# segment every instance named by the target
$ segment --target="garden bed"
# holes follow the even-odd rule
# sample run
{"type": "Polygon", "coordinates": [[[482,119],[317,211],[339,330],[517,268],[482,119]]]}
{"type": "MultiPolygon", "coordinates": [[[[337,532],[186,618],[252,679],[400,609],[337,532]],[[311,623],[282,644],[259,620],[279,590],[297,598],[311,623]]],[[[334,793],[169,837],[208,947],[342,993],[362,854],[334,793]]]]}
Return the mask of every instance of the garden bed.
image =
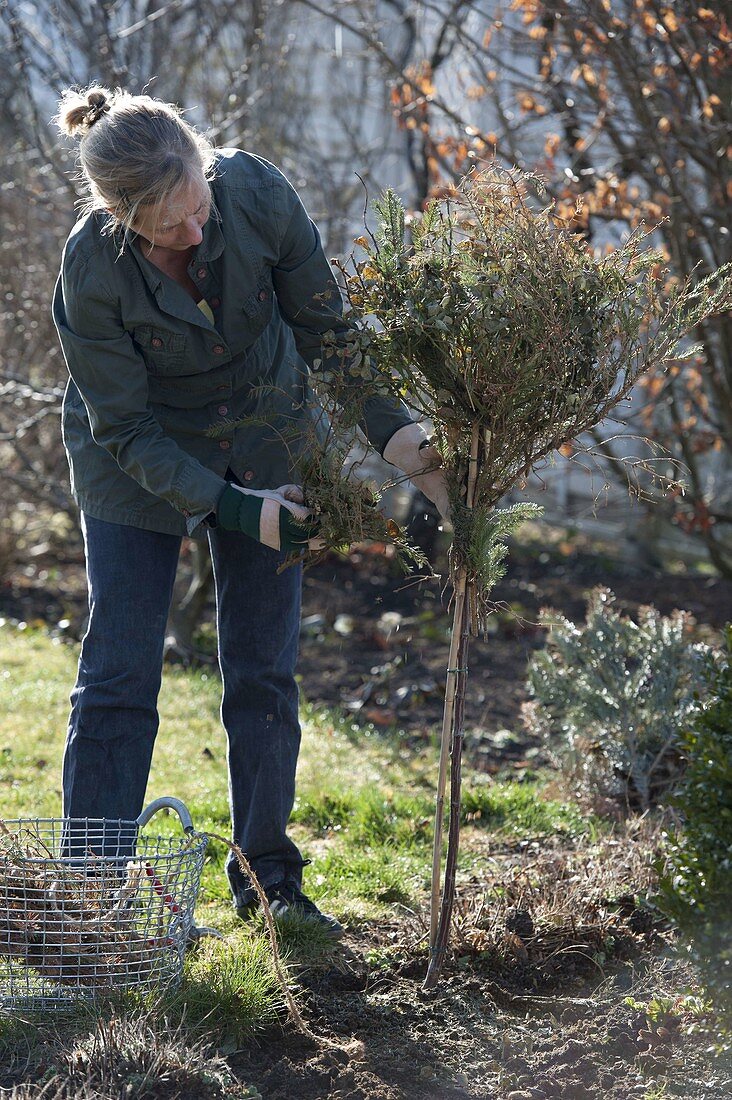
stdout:
{"type": "MultiPolygon", "coordinates": [[[[448,592],[440,581],[405,577],[378,548],[364,547],[347,558],[332,557],[305,573],[299,667],[303,696],[314,705],[341,708],[359,724],[385,729],[396,725],[420,739],[439,728],[443,709],[445,665],[449,636],[448,592]]],[[[614,556],[610,549],[584,539],[542,529],[546,544],[513,542],[506,576],[493,593],[497,608],[488,639],[476,638],[471,647],[471,667],[466,704],[466,758],[489,772],[508,764],[541,762],[540,748],[521,732],[520,707],[527,697],[525,682],[527,659],[544,642],[544,630],[536,624],[540,607],[550,605],[576,621],[583,619],[587,591],[601,583],[615,591],[619,611],[634,614],[640,604],[653,603],[664,615],[679,607],[695,616],[699,639],[719,643],[722,626],[732,618],[732,581],[712,575],[642,568],[614,556]]],[[[83,561],[78,554],[52,564],[40,556],[0,587],[0,617],[46,625],[74,643],[81,638],[87,609],[83,561]]],[[[209,654],[215,645],[211,629],[213,610],[210,606],[200,648],[209,654]]]]}

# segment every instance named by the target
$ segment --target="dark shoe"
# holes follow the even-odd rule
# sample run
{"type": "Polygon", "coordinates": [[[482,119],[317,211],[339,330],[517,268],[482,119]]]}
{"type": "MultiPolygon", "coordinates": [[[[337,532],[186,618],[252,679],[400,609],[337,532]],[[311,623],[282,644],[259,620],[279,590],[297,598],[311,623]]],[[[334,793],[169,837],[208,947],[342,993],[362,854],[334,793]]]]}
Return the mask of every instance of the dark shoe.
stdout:
{"type": "Polygon", "coordinates": [[[259,908],[259,901],[256,895],[253,899],[245,903],[239,904],[235,904],[236,913],[241,920],[247,921],[253,918],[259,908]]]}
{"type": "MultiPolygon", "coordinates": [[[[269,885],[264,891],[269,903],[273,918],[285,918],[292,915],[304,920],[317,923],[330,938],[337,939],[344,934],[345,929],[335,917],[320,911],[316,905],[303,893],[300,887],[288,880],[269,885]]],[[[256,897],[253,901],[236,907],[237,914],[243,920],[251,919],[260,906],[256,897]]]]}

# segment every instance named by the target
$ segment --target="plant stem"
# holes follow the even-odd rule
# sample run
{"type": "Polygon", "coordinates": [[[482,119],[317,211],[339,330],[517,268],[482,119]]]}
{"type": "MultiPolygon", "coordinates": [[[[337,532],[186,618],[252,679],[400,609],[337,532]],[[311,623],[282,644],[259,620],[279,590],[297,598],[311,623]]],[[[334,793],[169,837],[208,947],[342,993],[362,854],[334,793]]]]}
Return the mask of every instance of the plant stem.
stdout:
{"type": "MultiPolygon", "coordinates": [[[[434,840],[430,932],[430,960],[424,984],[425,989],[433,988],[438,981],[448,941],[454,896],[459,841],[462,743],[464,735],[464,714],[469,636],[475,616],[476,591],[474,581],[468,578],[467,564],[460,566],[455,583],[455,607],[447,673],[445,706],[443,720],[434,840]],[[444,795],[448,752],[450,757],[451,779],[450,814],[445,880],[441,903],[439,890],[444,795]]],[[[466,506],[473,509],[479,469],[480,429],[477,423],[473,427],[467,482],[466,506]]],[[[467,547],[461,549],[465,560],[467,547]]]]}
{"type": "Polygon", "coordinates": [[[352,1055],[363,1050],[363,1044],[353,1037],[346,1039],[340,1036],[336,1040],[324,1035],[318,1035],[312,1031],[303,1018],[288,985],[285,969],[279,951],[274,920],[266,895],[240,846],[219,834],[206,831],[205,835],[224,844],[234,853],[242,873],[248,877],[260,900],[271,945],[273,966],[277,980],[293,1021],[301,1033],[318,1045],[346,1051],[352,1055]]]}

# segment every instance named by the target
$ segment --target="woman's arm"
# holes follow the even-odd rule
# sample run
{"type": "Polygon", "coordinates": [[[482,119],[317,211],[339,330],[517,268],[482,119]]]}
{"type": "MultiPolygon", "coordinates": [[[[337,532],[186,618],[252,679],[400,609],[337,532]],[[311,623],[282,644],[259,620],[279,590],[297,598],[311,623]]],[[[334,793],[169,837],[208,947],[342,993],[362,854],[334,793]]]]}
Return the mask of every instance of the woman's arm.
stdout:
{"type": "MultiPolygon", "coordinates": [[[[283,318],[293,331],[298,351],[312,371],[318,371],[314,361],[322,358],[321,336],[330,329],[346,340],[350,328],[343,318],[343,303],[340,291],[324,253],[319,232],[292,185],[276,170],[282,186],[275,191],[279,226],[279,259],[272,271],[274,289],[283,318]]],[[[398,429],[413,422],[406,404],[387,397],[373,396],[363,403],[363,430],[371,443],[382,455],[385,446],[398,429]]],[[[361,400],[363,381],[358,379],[353,382],[354,400],[361,400]]],[[[348,400],[349,378],[343,377],[342,382],[342,401],[348,400]]]]}
{"type": "MultiPolygon", "coordinates": [[[[298,349],[310,368],[315,370],[313,361],[322,357],[321,336],[330,329],[347,339],[348,326],[343,319],[343,305],[341,295],[323,251],[319,233],[291,184],[282,176],[285,186],[282,191],[280,258],[273,270],[273,281],[281,312],[293,331],[298,349]]],[[[385,396],[372,396],[363,402],[363,418],[361,426],[370,442],[386,460],[406,473],[417,487],[435,503],[443,517],[449,517],[449,501],[440,456],[434,448],[428,447],[429,437],[422,427],[413,421],[405,404],[385,396]]],[[[362,380],[353,382],[353,400],[361,401],[362,380]]],[[[349,400],[349,380],[343,376],[341,401],[349,400]]]]}

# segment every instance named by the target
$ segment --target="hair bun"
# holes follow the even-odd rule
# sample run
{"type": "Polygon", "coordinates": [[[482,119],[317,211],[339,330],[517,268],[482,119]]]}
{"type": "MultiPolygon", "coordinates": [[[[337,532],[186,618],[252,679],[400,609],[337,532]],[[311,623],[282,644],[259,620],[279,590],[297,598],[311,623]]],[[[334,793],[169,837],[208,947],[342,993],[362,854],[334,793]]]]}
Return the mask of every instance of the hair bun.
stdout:
{"type": "Polygon", "coordinates": [[[99,90],[90,92],[87,98],[88,108],[85,119],[88,127],[92,126],[96,121],[110,110],[111,106],[111,100],[105,91],[99,90]]]}
{"type": "Polygon", "coordinates": [[[84,137],[95,123],[111,109],[114,93],[99,85],[93,85],[86,90],[80,92],[75,89],[68,89],[63,93],[59,106],[59,112],[55,119],[60,130],[69,136],[84,137]]]}

